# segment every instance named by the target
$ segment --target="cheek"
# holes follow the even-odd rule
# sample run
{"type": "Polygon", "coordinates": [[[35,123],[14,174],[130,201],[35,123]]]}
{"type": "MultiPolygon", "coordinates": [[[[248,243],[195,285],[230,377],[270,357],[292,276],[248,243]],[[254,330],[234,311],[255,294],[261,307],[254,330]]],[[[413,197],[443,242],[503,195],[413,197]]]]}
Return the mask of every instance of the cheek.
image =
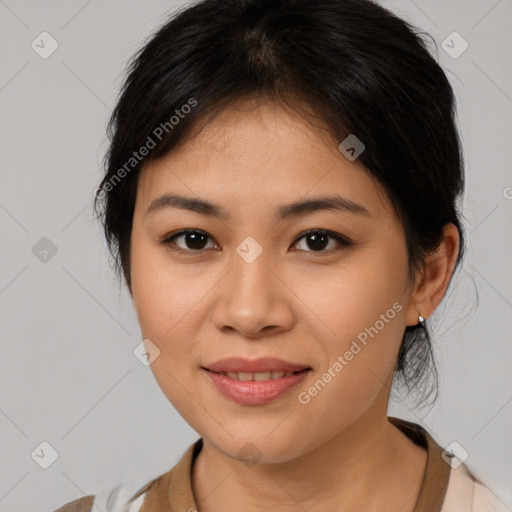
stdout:
{"type": "Polygon", "coordinates": [[[136,243],[133,237],[131,267],[133,300],[141,330],[143,339],[148,339],[158,347],[160,354],[151,365],[151,369],[162,390],[177,409],[185,406],[196,387],[196,376],[201,359],[201,348],[198,330],[205,324],[208,313],[205,297],[218,280],[218,276],[211,276],[209,272],[199,270],[196,265],[174,264],[165,250],[151,242],[136,243]],[[188,393],[182,388],[185,384],[188,393]],[[186,402],[180,405],[180,401],[186,402]]]}
{"type": "Polygon", "coordinates": [[[189,406],[190,393],[194,394],[194,380],[188,375],[194,365],[184,365],[184,361],[192,361],[194,357],[193,335],[188,322],[194,315],[194,305],[199,301],[196,297],[202,290],[194,290],[198,280],[172,269],[164,251],[147,243],[136,243],[134,238],[131,255],[131,267],[133,302],[137,313],[143,339],[149,340],[158,347],[159,354],[150,367],[156,381],[166,397],[181,414],[186,416],[189,406]],[[184,391],[184,384],[188,392],[184,391]]]}
{"type": "Polygon", "coordinates": [[[184,317],[190,315],[194,306],[205,292],[206,286],[203,280],[191,275],[192,267],[176,269],[171,263],[165,250],[145,241],[138,243],[134,237],[132,245],[131,262],[132,289],[134,304],[137,312],[143,335],[146,337],[160,339],[172,338],[173,331],[184,317]]]}
{"type": "Polygon", "coordinates": [[[404,265],[396,261],[398,256],[396,252],[392,255],[382,251],[374,253],[370,250],[354,254],[354,258],[348,259],[333,272],[320,274],[304,273],[294,279],[294,292],[309,308],[311,317],[328,338],[334,340],[346,340],[354,338],[377,324],[378,331],[396,334],[400,330],[402,321],[400,313],[405,307],[406,296],[403,285],[405,277],[403,273],[404,265]]]}
{"type": "Polygon", "coordinates": [[[314,314],[309,325],[315,325],[314,337],[327,356],[327,361],[320,377],[319,390],[324,383],[331,389],[324,394],[325,405],[331,400],[349,407],[355,407],[359,404],[368,403],[389,379],[393,372],[405,327],[406,296],[403,288],[405,263],[400,262],[402,255],[396,252],[370,249],[366,252],[360,252],[327,279],[302,278],[296,291],[314,314]]]}

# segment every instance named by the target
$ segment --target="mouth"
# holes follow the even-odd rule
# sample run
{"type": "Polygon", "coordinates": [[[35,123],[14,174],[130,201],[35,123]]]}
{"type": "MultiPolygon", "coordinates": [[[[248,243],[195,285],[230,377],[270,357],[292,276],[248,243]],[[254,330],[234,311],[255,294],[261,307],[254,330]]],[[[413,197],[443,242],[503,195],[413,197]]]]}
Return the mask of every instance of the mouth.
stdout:
{"type": "Polygon", "coordinates": [[[245,406],[262,406],[287,395],[303,381],[311,370],[309,368],[294,372],[259,372],[244,374],[246,372],[215,372],[205,369],[210,381],[220,393],[230,400],[245,406]],[[253,377],[259,377],[263,380],[257,380],[253,377]],[[230,377],[227,373],[233,375],[237,378],[230,377]],[[272,378],[272,373],[274,373],[275,378],[272,378]],[[289,373],[292,375],[285,375],[289,373]]]}
{"type": "Polygon", "coordinates": [[[261,372],[243,372],[225,371],[217,372],[204,368],[206,370],[216,374],[224,376],[237,381],[267,381],[280,379],[284,377],[289,377],[295,375],[302,374],[307,372],[312,369],[308,367],[298,371],[282,371],[276,370],[261,372]]]}
{"type": "Polygon", "coordinates": [[[284,376],[290,376],[295,373],[301,372],[305,370],[311,370],[310,366],[306,364],[294,363],[272,357],[261,357],[257,359],[249,359],[241,357],[228,357],[202,366],[202,368],[213,373],[222,374],[231,378],[244,381],[255,380],[261,381],[278,379],[284,376]]]}
{"type": "Polygon", "coordinates": [[[301,384],[312,369],[308,365],[296,364],[273,358],[261,358],[257,360],[250,360],[238,358],[229,358],[201,367],[207,375],[214,388],[227,398],[241,405],[250,406],[265,405],[279,398],[284,398],[295,388],[301,384]]]}

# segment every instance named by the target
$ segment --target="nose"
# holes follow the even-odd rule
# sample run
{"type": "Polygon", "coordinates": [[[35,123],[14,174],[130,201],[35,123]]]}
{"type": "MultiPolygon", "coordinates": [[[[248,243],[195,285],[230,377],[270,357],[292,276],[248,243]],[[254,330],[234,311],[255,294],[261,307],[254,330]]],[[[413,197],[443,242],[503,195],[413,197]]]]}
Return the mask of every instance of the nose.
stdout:
{"type": "Polygon", "coordinates": [[[216,328],[222,331],[236,331],[248,338],[259,338],[290,329],[294,321],[294,314],[291,301],[292,294],[279,277],[279,273],[262,253],[255,261],[249,263],[238,255],[234,253],[232,269],[216,288],[216,299],[213,314],[213,321],[216,328]]]}

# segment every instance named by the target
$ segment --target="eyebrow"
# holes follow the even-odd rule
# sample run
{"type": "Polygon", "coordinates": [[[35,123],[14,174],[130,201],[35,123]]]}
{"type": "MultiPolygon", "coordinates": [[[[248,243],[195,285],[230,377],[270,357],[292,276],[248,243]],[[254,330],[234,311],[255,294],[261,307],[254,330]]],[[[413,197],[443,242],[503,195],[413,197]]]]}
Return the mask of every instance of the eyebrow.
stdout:
{"type": "MultiPolygon", "coordinates": [[[[370,212],[362,205],[353,201],[338,195],[333,196],[315,197],[305,200],[299,200],[289,204],[278,207],[277,212],[277,216],[280,220],[322,210],[334,210],[371,217],[370,212]]],[[[230,215],[225,208],[220,205],[200,199],[173,194],[166,194],[153,200],[144,214],[150,214],[168,208],[177,208],[195,212],[207,216],[211,216],[225,220],[230,220],[230,215]]]]}

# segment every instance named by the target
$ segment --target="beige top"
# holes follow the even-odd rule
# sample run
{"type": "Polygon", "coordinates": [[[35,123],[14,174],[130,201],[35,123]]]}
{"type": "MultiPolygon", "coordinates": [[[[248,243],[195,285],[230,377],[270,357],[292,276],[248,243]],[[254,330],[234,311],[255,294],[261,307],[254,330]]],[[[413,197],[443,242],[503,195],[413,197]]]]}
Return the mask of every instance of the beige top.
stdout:
{"type": "MultiPolygon", "coordinates": [[[[453,468],[442,456],[443,450],[424,428],[417,424],[398,418],[388,417],[388,421],[396,426],[417,444],[427,448],[427,463],[422,486],[413,512],[510,512],[509,508],[463,464],[453,468]]],[[[195,512],[199,511],[194,498],[191,481],[191,472],[193,464],[203,445],[201,438],[188,448],[175,466],[169,471],[157,477],[145,485],[134,494],[120,485],[106,495],[89,495],[66,504],[54,512],[92,512],[94,505],[104,512],[195,512]]]]}

